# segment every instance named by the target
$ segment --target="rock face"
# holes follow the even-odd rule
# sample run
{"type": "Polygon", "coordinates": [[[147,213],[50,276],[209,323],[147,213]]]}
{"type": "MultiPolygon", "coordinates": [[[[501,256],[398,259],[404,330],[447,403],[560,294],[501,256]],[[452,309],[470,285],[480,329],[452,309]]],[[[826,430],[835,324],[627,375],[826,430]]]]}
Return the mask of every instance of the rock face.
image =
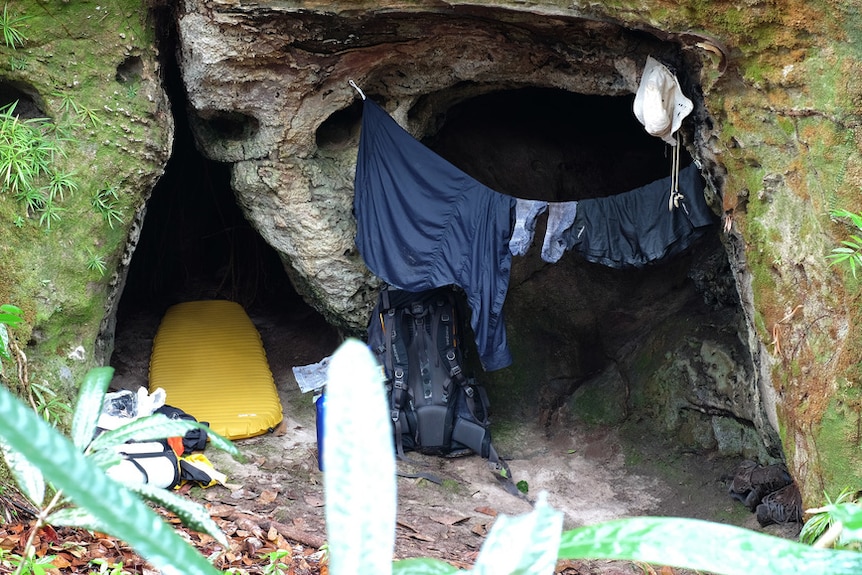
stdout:
{"type": "MultiPolygon", "coordinates": [[[[827,208],[845,204],[854,187],[842,179],[823,189],[815,183],[819,160],[801,146],[838,144],[827,170],[847,176],[859,159],[852,136],[836,141],[841,130],[854,128],[859,119],[842,112],[817,109],[821,90],[809,83],[828,61],[806,54],[811,47],[781,29],[813,27],[811,9],[784,2],[780,9],[754,3],[745,10],[689,7],[668,12],[661,1],[617,9],[590,4],[422,3],[331,3],[326,5],[187,1],[179,15],[180,61],[199,145],[209,157],[233,164],[233,186],[249,220],[283,256],[295,285],[324,315],[350,331],[363,329],[376,282],[353,247],[352,182],[361,106],[349,80],[386,108],[407,130],[485,184],[514,196],[562,201],[618,193],[666,175],[666,162],[621,119],[622,110],[609,103],[633,95],[647,54],[672,66],[696,108],[682,130],[686,150],[703,169],[717,213],[727,226],[690,257],[653,270],[616,274],[573,259],[548,267],[532,254],[514,263],[506,312],[515,366],[490,376],[497,389],[508,389],[496,403],[533,406],[550,425],[579,412],[565,408],[567,396],[589,397],[590,387],[613,389],[632,399],[619,408],[657,410],[657,397],[666,401],[657,425],[687,438],[693,445],[751,451],[759,442],[735,421],[750,421],[761,443],[760,458],[779,455],[778,431],[788,440],[790,465],[812,494],[822,487],[826,471],[808,464],[819,417],[806,413],[799,390],[817,387],[824,402],[846,373],[841,347],[851,324],[840,303],[843,279],[826,265],[825,254],[839,226],[829,222],[827,208]],[[734,279],[740,298],[713,292],[734,279]],[[552,110],[558,125],[534,117],[536,109],[552,110]],[[678,33],[694,28],[707,34],[678,33]]],[[[837,67],[849,65],[841,48],[829,56],[837,67]]],[[[832,35],[840,45],[848,28],[832,35]]],[[[843,85],[849,98],[859,86],[843,85]]]]}
{"type": "MultiPolygon", "coordinates": [[[[354,248],[353,179],[363,103],[351,80],[418,139],[494,190],[522,198],[568,201],[619,194],[670,174],[669,146],[646,134],[630,110],[647,55],[671,66],[695,109],[680,129],[684,165],[694,160],[702,169],[716,227],[684,255],[640,270],[612,270],[567,254],[555,265],[539,258],[544,219],[528,254],[514,259],[505,313],[514,366],[486,375],[494,406],[511,415],[541,418],[551,433],[575,417],[608,424],[628,420],[697,448],[742,454],[765,462],[783,457],[811,503],[858,478],[862,466],[858,452],[860,316],[855,279],[825,257],[852,230],[829,214],[833,208],[857,209],[862,174],[859,103],[862,99],[860,17],[850,1],[821,5],[792,0],[744,3],[647,0],[614,3],[433,1],[242,2],[235,0],[185,0],[166,19],[177,32],[177,56],[196,145],[208,158],[230,165],[232,189],[248,221],[278,253],[296,290],[331,322],[349,334],[362,334],[378,283],[354,248]]],[[[102,337],[110,341],[112,302],[123,292],[124,266],[138,236],[131,217],[124,221],[125,241],[103,226],[116,279],[71,285],[64,293],[87,294],[99,304],[81,314],[91,325],[67,339],[88,345],[103,317],[102,337]]],[[[145,162],[125,202],[139,214],[165,159],[169,117],[129,149],[145,162]]],[[[114,50],[140,59],[142,84],[149,90],[155,58],[147,49],[115,45],[114,50]]],[[[50,105],[51,87],[24,72],[2,72],[50,105]]],[[[59,324],[42,303],[30,315],[34,336],[59,324]]],[[[122,126],[92,129],[94,141],[122,137],[122,126]]],[[[148,121],[160,112],[154,104],[131,115],[148,121]]]]}

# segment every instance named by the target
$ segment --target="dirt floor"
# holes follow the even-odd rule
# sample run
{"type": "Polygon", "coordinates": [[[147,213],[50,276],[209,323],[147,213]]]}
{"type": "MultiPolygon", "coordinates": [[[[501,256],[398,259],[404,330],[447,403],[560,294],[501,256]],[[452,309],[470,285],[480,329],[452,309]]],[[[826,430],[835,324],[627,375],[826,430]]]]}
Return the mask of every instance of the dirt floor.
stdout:
{"type": "MultiPolygon", "coordinates": [[[[673,516],[706,519],[763,531],[748,509],[728,495],[728,480],[739,461],[721,458],[709,453],[688,453],[626,429],[576,426],[549,437],[538,425],[521,423],[517,432],[496,448],[507,459],[516,481],[526,481],[531,499],[544,490],[552,507],[564,511],[566,528],[632,516],[673,516]]],[[[318,549],[325,541],[323,474],[318,470],[314,415],[311,395],[300,392],[291,367],[316,363],[336,350],[339,336],[311,309],[296,306],[278,316],[250,314],[262,337],[284,408],[284,423],[275,433],[236,442],[247,459],[243,465],[211,447],[205,454],[228,478],[226,486],[190,490],[190,496],[209,502],[213,516],[241,515],[268,519],[288,528],[295,542],[318,549]]],[[[530,511],[529,503],[500,489],[481,458],[471,456],[453,459],[414,455],[428,466],[420,470],[400,463],[404,472],[429,471],[444,479],[442,486],[423,479],[399,478],[396,557],[435,557],[466,569],[475,560],[487,532],[498,514],[514,515],[530,511]]],[[[119,325],[113,362],[116,371],[113,387],[133,389],[147,384],[147,363],[159,318],[144,313],[128,317],[119,325]]],[[[561,562],[558,573],[607,575],[651,572],[649,566],[609,561],[561,562]]],[[[766,528],[778,536],[795,537],[799,526],[766,528]]]]}

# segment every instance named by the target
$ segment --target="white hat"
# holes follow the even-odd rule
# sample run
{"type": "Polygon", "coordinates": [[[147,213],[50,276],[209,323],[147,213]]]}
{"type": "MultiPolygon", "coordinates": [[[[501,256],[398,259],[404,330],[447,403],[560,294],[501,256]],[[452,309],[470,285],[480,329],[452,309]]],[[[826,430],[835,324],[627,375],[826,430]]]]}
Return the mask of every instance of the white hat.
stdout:
{"type": "Polygon", "coordinates": [[[679,128],[683,119],[690,114],[693,108],[693,102],[685,97],[680,88],[678,80],[663,64],[648,56],[634,102],[633,111],[638,120],[642,123],[649,134],[659,137],[672,146],[677,145],[673,135],[679,128]]]}

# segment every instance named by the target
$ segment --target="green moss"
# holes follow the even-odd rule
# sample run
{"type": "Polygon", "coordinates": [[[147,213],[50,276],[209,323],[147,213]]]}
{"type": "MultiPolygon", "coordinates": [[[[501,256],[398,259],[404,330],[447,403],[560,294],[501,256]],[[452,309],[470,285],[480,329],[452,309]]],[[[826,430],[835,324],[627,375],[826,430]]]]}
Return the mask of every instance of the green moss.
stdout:
{"type": "MultiPolygon", "coordinates": [[[[817,461],[821,467],[820,474],[824,481],[824,487],[827,493],[836,493],[849,486],[856,488],[862,487],[862,430],[860,420],[862,413],[858,399],[852,403],[833,397],[813,434],[818,456],[817,461]]],[[[854,395],[858,396],[858,388],[854,395]]]]}
{"type": "Polygon", "coordinates": [[[132,217],[151,188],[156,174],[163,170],[168,148],[167,127],[153,120],[161,100],[159,80],[153,73],[154,31],[146,20],[147,11],[142,0],[121,0],[107,4],[84,0],[49,4],[33,0],[23,0],[15,4],[16,13],[27,16],[24,46],[15,50],[0,45],[0,81],[26,87],[62,138],[63,155],[55,156],[56,171],[71,175],[78,188],[62,200],[62,218],[47,229],[24,212],[21,205],[0,193],[0,245],[2,249],[0,297],[25,309],[27,324],[15,336],[31,344],[28,350],[31,379],[48,382],[54,389],[71,397],[84,372],[92,365],[95,341],[104,315],[111,276],[86,269],[90,251],[101,256],[112,270],[122,255],[132,217]],[[118,186],[118,207],[125,219],[111,227],[92,206],[92,193],[104,185],[118,186]],[[85,360],[71,359],[68,354],[80,346],[85,349],[85,360]]]}

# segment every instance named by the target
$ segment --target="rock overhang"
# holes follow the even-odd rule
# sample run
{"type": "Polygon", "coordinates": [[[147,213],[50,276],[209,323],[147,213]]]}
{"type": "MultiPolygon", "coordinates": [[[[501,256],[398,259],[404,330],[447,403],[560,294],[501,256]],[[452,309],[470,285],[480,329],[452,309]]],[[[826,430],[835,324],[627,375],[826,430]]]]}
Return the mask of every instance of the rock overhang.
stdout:
{"type": "Polygon", "coordinates": [[[706,117],[698,84],[702,53],[690,35],[677,35],[652,29],[646,22],[638,28],[614,21],[605,14],[550,6],[511,6],[468,3],[425,3],[413,5],[374,6],[354,3],[292,8],[281,3],[188,2],[179,19],[180,61],[198,146],[209,158],[234,164],[233,181],[238,200],[261,235],[282,254],[292,278],[307,299],[334,323],[350,330],[363,330],[376,282],[353,247],[352,177],[361,113],[358,93],[347,83],[352,79],[366,95],[384,106],[399,123],[420,140],[435,135],[450,108],[482,95],[525,88],[544,88],[579,94],[615,97],[634,94],[648,54],[671,66],[696,106],[685,139],[696,144],[708,137],[697,133],[706,117]]]}

